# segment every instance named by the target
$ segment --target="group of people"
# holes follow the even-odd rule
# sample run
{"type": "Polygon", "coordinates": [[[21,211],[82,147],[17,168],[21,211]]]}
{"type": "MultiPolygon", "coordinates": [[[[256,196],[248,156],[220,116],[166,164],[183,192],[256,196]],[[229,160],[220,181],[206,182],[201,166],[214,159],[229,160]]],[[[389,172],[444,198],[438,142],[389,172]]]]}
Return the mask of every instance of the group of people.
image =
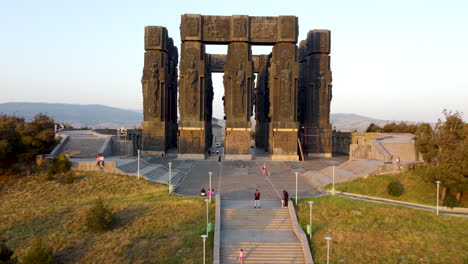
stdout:
{"type": "Polygon", "coordinates": [[[208,192],[206,191],[204,187],[203,186],[200,192],[200,196],[204,197],[208,196],[206,197],[210,197],[214,196],[214,189],[211,189],[211,192],[208,188],[208,192]]]}
{"type": "MultiPolygon", "coordinates": [[[[282,204],[282,208],[288,208],[289,195],[287,191],[285,190],[283,190],[283,194],[281,202],[282,204]]],[[[254,208],[261,208],[260,205],[260,199],[261,195],[258,189],[257,188],[254,194],[254,208]]]]}
{"type": "Polygon", "coordinates": [[[98,154],[96,157],[96,166],[98,166],[102,168],[104,167],[104,156],[102,154],[98,154]]]}

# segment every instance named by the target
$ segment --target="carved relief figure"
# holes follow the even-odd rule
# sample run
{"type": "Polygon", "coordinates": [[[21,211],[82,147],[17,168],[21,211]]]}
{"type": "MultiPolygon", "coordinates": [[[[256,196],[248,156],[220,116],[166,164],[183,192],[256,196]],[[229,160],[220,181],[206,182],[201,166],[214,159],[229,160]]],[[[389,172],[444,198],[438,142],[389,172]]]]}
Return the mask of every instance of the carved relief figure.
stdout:
{"type": "Polygon", "coordinates": [[[188,88],[187,93],[189,96],[191,104],[190,104],[189,108],[189,112],[192,116],[196,114],[197,110],[198,98],[199,91],[198,90],[198,72],[196,68],[196,65],[194,61],[191,61],[190,65],[187,70],[186,88],[188,88]]]}
{"type": "Polygon", "coordinates": [[[292,89],[292,73],[290,64],[289,61],[286,65],[286,68],[282,69],[280,75],[280,85],[281,97],[280,99],[281,109],[284,116],[288,116],[290,113],[290,105],[293,100],[292,89]]]}
{"type": "Polygon", "coordinates": [[[235,78],[236,82],[236,88],[239,89],[240,93],[240,100],[237,100],[235,111],[238,113],[244,113],[245,106],[244,105],[246,89],[245,85],[246,83],[246,74],[242,63],[239,63],[239,67],[237,71],[236,72],[235,78]]]}
{"type": "Polygon", "coordinates": [[[241,37],[246,36],[247,32],[247,28],[246,21],[243,19],[235,19],[234,22],[234,36],[239,37],[241,37]]]}
{"type": "Polygon", "coordinates": [[[160,88],[159,67],[157,62],[155,60],[153,63],[153,73],[154,91],[152,95],[152,96],[149,97],[151,101],[151,114],[155,116],[158,114],[158,104],[160,89],[160,88]]]}
{"type": "Polygon", "coordinates": [[[191,18],[187,19],[187,34],[190,36],[194,36],[198,34],[199,30],[199,23],[198,19],[194,18],[191,18]]]}

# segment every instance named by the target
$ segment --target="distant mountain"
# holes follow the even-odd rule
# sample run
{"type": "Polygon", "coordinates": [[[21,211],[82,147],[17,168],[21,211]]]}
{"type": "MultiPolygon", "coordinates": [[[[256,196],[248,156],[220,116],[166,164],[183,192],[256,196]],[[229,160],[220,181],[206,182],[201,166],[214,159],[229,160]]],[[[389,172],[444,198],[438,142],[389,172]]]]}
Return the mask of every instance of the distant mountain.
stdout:
{"type": "Polygon", "coordinates": [[[139,127],[143,117],[142,113],[135,110],[128,110],[100,105],[59,104],[53,103],[37,103],[15,102],[0,104],[0,114],[14,115],[26,118],[27,120],[31,120],[36,114],[41,113],[49,115],[58,123],[67,123],[75,127],[86,126],[96,128],[117,128],[124,127],[128,128],[139,127]]]}
{"type": "MultiPolygon", "coordinates": [[[[33,118],[36,114],[41,113],[49,115],[58,123],[68,123],[75,127],[86,126],[96,128],[116,128],[125,127],[127,128],[140,127],[143,116],[141,110],[130,110],[111,107],[100,105],[59,104],[51,103],[35,103],[14,102],[0,104],[0,113],[3,114],[20,116],[29,120],[33,118]]],[[[356,114],[334,113],[330,116],[333,127],[340,131],[356,131],[361,132],[366,130],[371,123],[381,126],[391,122],[398,122],[400,121],[381,120],[356,114]]],[[[218,119],[217,123],[222,126],[225,126],[225,120],[218,119]]],[[[253,126],[255,123],[254,117],[252,118],[253,126]]],[[[407,122],[411,124],[416,122],[407,122]]]]}

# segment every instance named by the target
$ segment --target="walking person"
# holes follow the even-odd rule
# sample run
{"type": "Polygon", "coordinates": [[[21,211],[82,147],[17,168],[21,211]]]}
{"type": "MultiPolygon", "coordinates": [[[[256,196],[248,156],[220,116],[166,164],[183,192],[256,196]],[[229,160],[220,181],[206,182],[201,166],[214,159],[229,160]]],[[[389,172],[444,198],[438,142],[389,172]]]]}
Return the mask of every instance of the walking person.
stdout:
{"type": "Polygon", "coordinates": [[[218,158],[218,163],[220,166],[221,162],[221,155],[219,155],[218,158]]]}
{"type": "Polygon", "coordinates": [[[267,171],[266,164],[265,162],[262,167],[262,172],[263,176],[266,176],[267,171]]]}
{"type": "Polygon", "coordinates": [[[204,188],[203,186],[200,192],[200,196],[205,197],[206,196],[206,192],[204,188]]]}
{"type": "Polygon", "coordinates": [[[241,248],[239,252],[239,258],[240,264],[243,264],[244,252],[242,248],[241,248]]]}
{"type": "Polygon", "coordinates": [[[258,208],[256,207],[260,208],[260,197],[261,195],[259,191],[258,190],[257,188],[256,191],[254,195],[254,208],[258,208]]]}
{"type": "Polygon", "coordinates": [[[285,190],[283,190],[283,197],[282,204],[282,208],[288,208],[289,195],[287,191],[285,190]]]}
{"type": "Polygon", "coordinates": [[[104,161],[104,157],[101,153],[100,158],[100,162],[102,167],[104,167],[105,166],[104,161]]]}

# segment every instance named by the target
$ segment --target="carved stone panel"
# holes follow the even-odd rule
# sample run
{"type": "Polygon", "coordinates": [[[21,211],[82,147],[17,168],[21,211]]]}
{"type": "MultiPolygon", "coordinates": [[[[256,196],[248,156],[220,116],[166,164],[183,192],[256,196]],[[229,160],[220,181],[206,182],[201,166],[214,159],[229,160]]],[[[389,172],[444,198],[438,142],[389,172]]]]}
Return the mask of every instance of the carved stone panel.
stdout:
{"type": "Polygon", "coordinates": [[[167,86],[166,85],[167,64],[168,64],[166,53],[158,50],[150,50],[145,53],[144,69],[142,79],[144,120],[157,120],[161,121],[165,120],[164,115],[166,112],[164,106],[167,86]]]}
{"type": "Polygon", "coordinates": [[[145,50],[167,50],[167,41],[168,37],[167,34],[167,30],[165,27],[157,26],[149,26],[145,27],[145,50]]]}
{"type": "Polygon", "coordinates": [[[250,36],[251,42],[262,43],[272,43],[276,42],[277,38],[277,17],[251,17],[250,22],[250,36]]]}
{"type": "Polygon", "coordinates": [[[298,26],[297,17],[293,16],[281,16],[279,17],[278,18],[278,28],[279,34],[278,41],[281,42],[292,42],[296,43],[297,42],[298,34],[298,26]]]}
{"type": "Polygon", "coordinates": [[[182,15],[181,32],[181,40],[183,41],[190,40],[194,40],[201,41],[202,39],[202,16],[197,14],[184,14],[186,15],[182,15]]]}
{"type": "Polygon", "coordinates": [[[248,41],[249,39],[249,17],[247,16],[236,15],[231,17],[231,32],[230,41],[248,41]]]}
{"type": "Polygon", "coordinates": [[[331,34],[329,30],[313,30],[308,32],[307,39],[307,46],[308,54],[313,53],[321,53],[330,54],[331,38],[331,34]]]}
{"type": "Polygon", "coordinates": [[[203,16],[203,41],[208,42],[228,42],[230,38],[230,18],[226,16],[203,16]]]}

